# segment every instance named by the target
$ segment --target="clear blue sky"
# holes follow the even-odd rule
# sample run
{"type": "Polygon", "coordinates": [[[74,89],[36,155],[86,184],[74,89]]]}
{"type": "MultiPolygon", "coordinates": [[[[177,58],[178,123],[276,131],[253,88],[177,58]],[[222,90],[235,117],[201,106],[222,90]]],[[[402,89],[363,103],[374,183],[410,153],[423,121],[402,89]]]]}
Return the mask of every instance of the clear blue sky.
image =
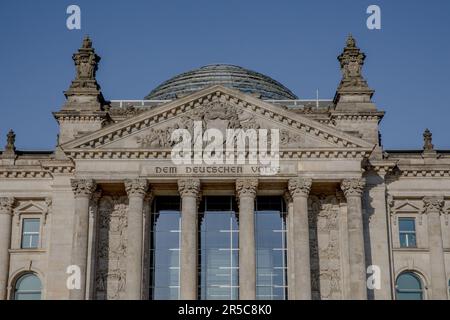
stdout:
{"type": "Polygon", "coordinates": [[[58,127],[50,112],[59,110],[64,101],[63,91],[67,89],[74,76],[74,69],[71,57],[80,45],[85,33],[91,36],[98,54],[102,57],[98,78],[106,99],[140,99],[161,82],[178,73],[210,63],[228,63],[240,65],[269,75],[281,82],[302,98],[314,98],[316,88],[320,89],[320,98],[332,98],[340,79],[340,71],[336,58],[343,48],[347,34],[352,33],[367,56],[364,73],[371,87],[376,90],[374,100],[379,108],[387,112],[382,124],[383,143],[386,149],[420,149],[422,145],[422,132],[427,126],[433,131],[435,147],[450,150],[450,1],[446,0],[338,0],[291,1],[235,0],[169,0],[159,1],[43,0],[39,1],[0,0],[0,147],[4,146],[6,133],[11,128],[17,132],[17,148],[28,150],[54,149],[58,127]],[[66,27],[66,7],[71,4],[80,5],[82,12],[82,30],[70,32],[66,27]],[[382,12],[382,30],[369,31],[366,26],[366,8],[371,4],[380,5],[382,12]]]}

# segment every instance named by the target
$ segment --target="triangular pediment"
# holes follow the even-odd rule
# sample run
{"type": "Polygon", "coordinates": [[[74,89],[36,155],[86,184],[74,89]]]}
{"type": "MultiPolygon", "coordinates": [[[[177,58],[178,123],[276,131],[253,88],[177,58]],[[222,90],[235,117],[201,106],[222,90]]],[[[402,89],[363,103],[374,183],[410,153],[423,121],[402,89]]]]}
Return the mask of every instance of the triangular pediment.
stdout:
{"type": "Polygon", "coordinates": [[[21,204],[18,208],[17,206],[16,211],[18,211],[22,213],[39,213],[44,211],[44,209],[40,206],[36,204],[32,201],[28,201],[28,202],[21,204]]]}
{"type": "Polygon", "coordinates": [[[328,150],[332,152],[338,150],[365,150],[369,152],[373,149],[373,145],[359,138],[355,137],[323,124],[240,92],[220,86],[213,86],[190,95],[151,109],[135,116],[64,144],[60,147],[69,154],[78,151],[101,150],[154,150],[167,150],[171,148],[170,134],[175,129],[181,128],[189,130],[193,128],[193,121],[201,121],[204,125],[203,129],[215,128],[223,131],[227,129],[280,129],[280,149],[291,150],[328,150]]]}
{"type": "Polygon", "coordinates": [[[414,212],[419,212],[420,210],[419,208],[407,201],[395,208],[395,210],[397,213],[404,212],[409,212],[407,213],[414,212]]]}

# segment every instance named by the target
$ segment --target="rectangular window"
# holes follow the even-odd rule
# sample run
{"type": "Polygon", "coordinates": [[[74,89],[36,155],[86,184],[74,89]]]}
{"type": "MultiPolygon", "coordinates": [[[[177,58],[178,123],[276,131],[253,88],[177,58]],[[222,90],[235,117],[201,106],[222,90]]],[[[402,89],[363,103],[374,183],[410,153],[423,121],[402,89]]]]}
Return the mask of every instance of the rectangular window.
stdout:
{"type": "Polygon", "coordinates": [[[413,248],[417,247],[416,240],[415,218],[399,218],[399,230],[400,246],[403,248],[413,248]]]}
{"type": "Polygon", "coordinates": [[[179,294],[180,266],[180,243],[181,239],[180,234],[181,225],[180,204],[180,197],[173,197],[164,196],[162,197],[157,197],[154,202],[151,218],[150,251],[150,298],[153,300],[176,300],[180,298],[179,294]]]}
{"type": "Polygon", "coordinates": [[[198,259],[199,263],[199,299],[204,300],[236,300],[239,296],[239,231],[237,215],[236,216],[237,205],[234,197],[230,196],[210,196],[204,197],[199,207],[199,255],[198,259]]]}
{"type": "Polygon", "coordinates": [[[286,231],[286,219],[285,204],[283,198],[270,196],[263,197],[259,196],[256,200],[255,225],[256,243],[256,298],[260,300],[286,300],[288,287],[287,278],[287,254],[286,231]]]}
{"type": "Polygon", "coordinates": [[[34,219],[23,219],[22,232],[22,239],[21,248],[24,249],[33,249],[38,248],[39,244],[40,226],[40,219],[36,219],[32,218],[34,219]]]}

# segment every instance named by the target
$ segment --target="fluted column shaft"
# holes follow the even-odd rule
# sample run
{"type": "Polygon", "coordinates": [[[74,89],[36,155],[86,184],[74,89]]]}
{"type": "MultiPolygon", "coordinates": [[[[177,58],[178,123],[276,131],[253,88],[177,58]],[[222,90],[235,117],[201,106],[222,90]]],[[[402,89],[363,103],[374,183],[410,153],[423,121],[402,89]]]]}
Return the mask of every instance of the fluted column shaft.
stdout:
{"type": "Polygon", "coordinates": [[[1,197],[0,200],[0,300],[7,300],[7,291],[9,272],[9,252],[11,240],[11,229],[14,198],[10,197],[1,197]]]}
{"type": "Polygon", "coordinates": [[[443,197],[425,197],[423,200],[424,204],[424,208],[427,215],[430,256],[431,278],[431,295],[433,300],[447,300],[447,279],[446,275],[441,224],[440,216],[444,205],[444,201],[443,197]]]}
{"type": "Polygon", "coordinates": [[[197,284],[198,274],[198,265],[197,261],[198,255],[198,202],[200,194],[200,180],[196,179],[184,179],[178,181],[178,187],[181,198],[182,205],[181,222],[181,246],[180,259],[181,263],[180,268],[180,296],[182,300],[193,300],[197,299],[197,294],[198,288],[197,284]]]}
{"type": "Polygon", "coordinates": [[[349,253],[349,267],[350,275],[349,288],[350,286],[349,298],[353,300],[367,300],[366,270],[363,221],[362,204],[362,195],[364,188],[366,182],[362,179],[347,179],[342,182],[341,187],[345,195],[347,202],[348,239],[349,253]]]}
{"type": "Polygon", "coordinates": [[[96,183],[90,179],[75,179],[71,181],[72,188],[75,196],[75,207],[74,224],[72,248],[72,265],[78,266],[80,270],[80,289],[71,289],[69,295],[71,300],[83,300],[86,298],[86,294],[88,250],[89,215],[89,203],[92,195],[96,188],[96,183]]]}
{"type": "Polygon", "coordinates": [[[294,281],[293,285],[294,296],[296,300],[311,300],[311,276],[309,230],[308,209],[308,197],[312,183],[311,179],[294,178],[288,181],[288,187],[293,203],[293,215],[292,219],[293,245],[294,252],[292,256],[293,260],[294,274],[294,281]]]}
{"type": "Polygon", "coordinates": [[[255,210],[254,204],[258,185],[258,179],[238,179],[236,182],[236,189],[239,205],[239,288],[239,300],[256,300],[256,265],[255,220],[254,214],[255,210]]]}
{"type": "Polygon", "coordinates": [[[127,252],[126,275],[126,296],[128,300],[140,300],[142,291],[143,279],[143,221],[144,217],[143,208],[144,198],[147,192],[149,186],[147,180],[143,179],[125,180],[125,187],[129,200],[128,216],[127,239],[127,252]]]}

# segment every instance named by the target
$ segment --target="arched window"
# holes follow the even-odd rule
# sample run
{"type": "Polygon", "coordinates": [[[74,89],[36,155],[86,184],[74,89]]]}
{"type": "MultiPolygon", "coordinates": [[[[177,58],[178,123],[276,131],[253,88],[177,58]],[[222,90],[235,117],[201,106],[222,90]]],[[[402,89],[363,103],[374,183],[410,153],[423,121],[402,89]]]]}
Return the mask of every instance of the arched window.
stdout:
{"type": "Polygon", "coordinates": [[[423,300],[423,288],[421,279],[415,274],[411,272],[405,272],[400,275],[397,279],[396,284],[396,296],[397,300],[423,300]]]}
{"type": "Polygon", "coordinates": [[[41,282],[39,277],[32,273],[28,273],[23,275],[16,281],[15,287],[14,300],[41,300],[41,282]]]}

